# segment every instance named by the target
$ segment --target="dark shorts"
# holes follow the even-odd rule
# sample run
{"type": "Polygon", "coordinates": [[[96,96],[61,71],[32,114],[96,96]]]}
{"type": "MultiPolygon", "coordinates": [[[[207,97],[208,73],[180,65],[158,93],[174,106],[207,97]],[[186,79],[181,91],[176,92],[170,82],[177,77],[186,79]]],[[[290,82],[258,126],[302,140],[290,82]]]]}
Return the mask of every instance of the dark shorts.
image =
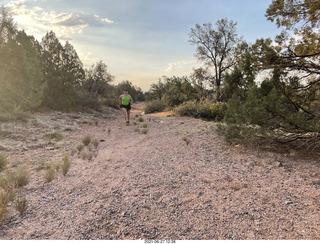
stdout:
{"type": "Polygon", "coordinates": [[[122,105],[121,103],[120,108],[124,108],[128,111],[131,110],[131,104],[130,103],[127,105],[122,105]]]}

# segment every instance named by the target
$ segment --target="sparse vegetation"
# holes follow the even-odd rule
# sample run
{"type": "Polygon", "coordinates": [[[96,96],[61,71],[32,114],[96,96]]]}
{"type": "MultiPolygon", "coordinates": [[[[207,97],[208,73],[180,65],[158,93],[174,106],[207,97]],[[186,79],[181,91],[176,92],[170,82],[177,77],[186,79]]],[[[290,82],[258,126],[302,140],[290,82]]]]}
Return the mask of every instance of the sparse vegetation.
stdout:
{"type": "Polygon", "coordinates": [[[188,146],[191,142],[190,138],[188,136],[184,136],[183,138],[183,142],[184,140],[188,146]]]}
{"type": "Polygon", "coordinates": [[[72,163],[70,159],[66,153],[63,157],[62,163],[61,163],[60,167],[62,171],[62,174],[65,176],[68,172],[70,168],[72,163]]]}
{"type": "Polygon", "coordinates": [[[44,174],[44,179],[45,183],[49,183],[53,180],[55,176],[56,166],[52,164],[47,168],[47,169],[44,174]]]}
{"type": "Polygon", "coordinates": [[[63,135],[59,132],[53,132],[48,134],[45,136],[49,139],[58,141],[63,139],[63,135]]]}
{"type": "Polygon", "coordinates": [[[144,119],[141,115],[138,119],[139,122],[144,122],[144,119]]]}
{"type": "Polygon", "coordinates": [[[92,145],[93,145],[96,150],[99,144],[98,138],[97,140],[96,138],[92,140],[92,145]]]}
{"type": "Polygon", "coordinates": [[[82,143],[86,146],[87,146],[91,143],[92,137],[89,135],[87,135],[82,138],[82,143]]]}
{"type": "Polygon", "coordinates": [[[25,166],[21,166],[16,170],[12,173],[12,175],[13,181],[16,187],[20,187],[25,186],[30,182],[31,174],[29,170],[25,166]]]}
{"type": "Polygon", "coordinates": [[[1,195],[3,195],[1,191],[0,192],[0,221],[4,219],[6,215],[7,211],[7,203],[3,201],[3,196],[1,195]]]}
{"type": "Polygon", "coordinates": [[[18,198],[15,203],[15,209],[21,214],[22,214],[26,211],[28,207],[28,203],[26,198],[25,197],[23,198],[18,198]]]}
{"type": "Polygon", "coordinates": [[[0,154],[0,172],[6,168],[7,164],[7,160],[6,156],[5,156],[2,154],[0,154]]]}
{"type": "Polygon", "coordinates": [[[82,143],[80,144],[78,144],[77,147],[78,152],[81,152],[83,150],[84,146],[82,143]]]}

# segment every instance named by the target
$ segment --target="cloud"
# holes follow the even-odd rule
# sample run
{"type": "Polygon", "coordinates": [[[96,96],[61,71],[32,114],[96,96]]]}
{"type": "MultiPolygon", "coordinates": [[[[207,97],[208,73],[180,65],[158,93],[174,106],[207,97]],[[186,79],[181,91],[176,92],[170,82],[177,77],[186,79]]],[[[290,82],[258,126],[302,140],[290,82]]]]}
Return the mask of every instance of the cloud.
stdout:
{"type": "Polygon", "coordinates": [[[196,61],[194,60],[180,60],[182,61],[177,61],[169,63],[167,68],[164,71],[168,73],[174,71],[178,69],[182,69],[188,67],[189,67],[196,64],[196,61]]]}
{"type": "Polygon", "coordinates": [[[114,23],[115,22],[107,18],[103,18],[98,15],[94,15],[94,17],[98,20],[102,22],[110,23],[114,23]]]}
{"type": "Polygon", "coordinates": [[[101,17],[97,15],[86,13],[69,13],[63,12],[59,13],[54,11],[46,11],[40,7],[27,8],[26,4],[26,0],[16,0],[14,1],[10,1],[5,7],[9,8],[10,12],[17,23],[19,28],[25,29],[27,33],[34,35],[38,39],[42,38],[46,32],[50,31],[54,31],[59,39],[66,40],[72,40],[72,35],[77,34],[81,34],[86,27],[95,25],[97,26],[105,24],[110,24],[114,22],[107,18],[101,17]]]}

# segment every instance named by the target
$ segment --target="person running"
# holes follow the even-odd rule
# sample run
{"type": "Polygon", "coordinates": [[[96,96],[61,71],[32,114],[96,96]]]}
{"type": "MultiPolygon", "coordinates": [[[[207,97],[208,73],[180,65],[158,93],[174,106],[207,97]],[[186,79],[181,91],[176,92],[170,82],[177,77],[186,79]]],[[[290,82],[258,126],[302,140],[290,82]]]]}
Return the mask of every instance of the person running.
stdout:
{"type": "Polygon", "coordinates": [[[128,94],[128,90],[127,92],[125,89],[124,94],[123,94],[119,96],[119,105],[123,112],[125,121],[126,121],[126,125],[129,125],[130,121],[130,116],[131,104],[133,103],[133,99],[132,99],[131,95],[128,94]]]}

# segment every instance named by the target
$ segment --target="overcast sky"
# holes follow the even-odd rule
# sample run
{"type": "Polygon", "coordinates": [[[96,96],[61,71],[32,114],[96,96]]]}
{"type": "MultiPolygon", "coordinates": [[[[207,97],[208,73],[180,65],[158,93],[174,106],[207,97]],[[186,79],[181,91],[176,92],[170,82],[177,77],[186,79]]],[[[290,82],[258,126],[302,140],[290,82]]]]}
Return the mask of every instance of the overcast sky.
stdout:
{"type": "Polygon", "coordinates": [[[85,66],[88,67],[101,60],[108,66],[108,71],[116,77],[115,84],[127,79],[144,90],[149,90],[151,84],[157,82],[161,76],[189,76],[192,72],[193,67],[201,66],[194,57],[195,47],[188,42],[190,30],[196,25],[210,22],[214,24],[223,17],[238,23],[236,32],[247,41],[253,43],[257,38],[268,37],[273,37],[280,32],[274,23],[266,20],[265,13],[272,0],[266,0],[90,0],[0,0],[0,5],[8,7],[19,29],[24,29],[27,34],[34,36],[40,41],[47,31],[53,30],[62,44],[68,40],[75,48],[85,66]]]}

